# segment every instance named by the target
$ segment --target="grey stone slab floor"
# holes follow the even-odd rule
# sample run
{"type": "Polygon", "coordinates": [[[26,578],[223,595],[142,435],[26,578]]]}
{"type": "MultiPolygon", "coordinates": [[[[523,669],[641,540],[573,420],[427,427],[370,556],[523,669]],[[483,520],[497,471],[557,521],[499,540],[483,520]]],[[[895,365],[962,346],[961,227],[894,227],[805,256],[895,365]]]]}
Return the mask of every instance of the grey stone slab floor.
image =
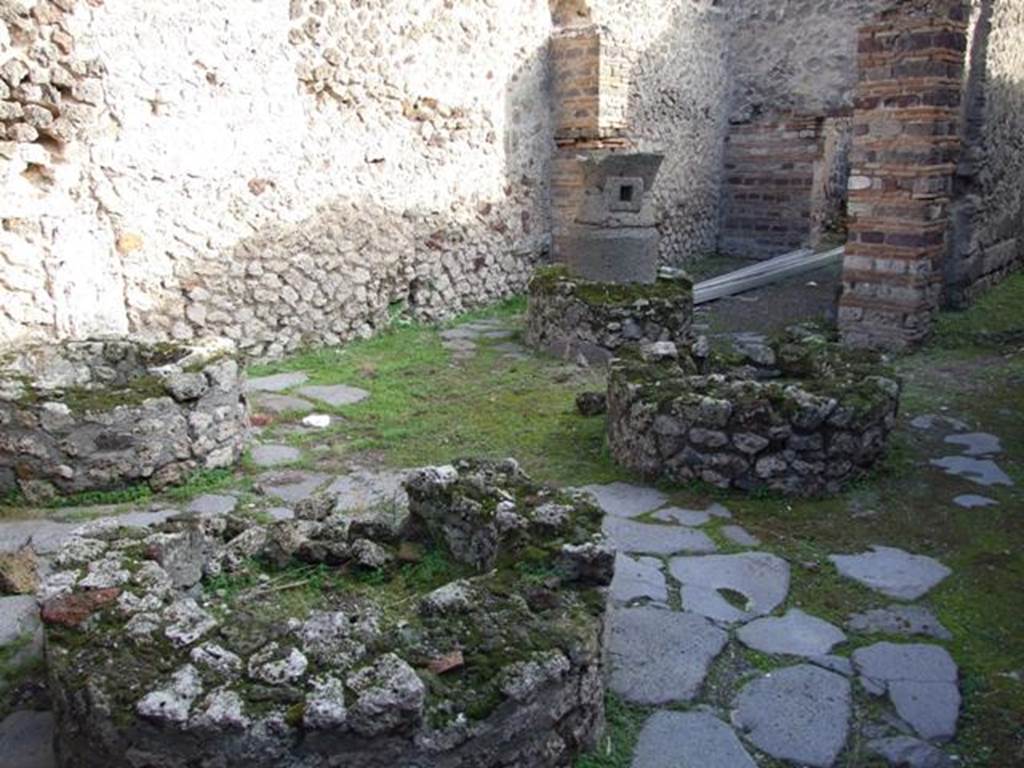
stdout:
{"type": "Polygon", "coordinates": [[[975,432],[947,436],[943,441],[948,444],[962,446],[962,453],[967,456],[984,456],[1002,453],[1002,445],[999,437],[990,433],[975,432]]]}
{"type": "Polygon", "coordinates": [[[630,768],[756,768],[756,764],[745,749],[733,730],[724,722],[710,714],[702,712],[659,711],[652,715],[646,722],[640,734],[630,768]]]}
{"type": "Polygon", "coordinates": [[[53,738],[54,718],[51,712],[16,711],[0,722],[0,765],[4,768],[54,768],[56,764],[52,743],[53,738]]]}
{"type": "Polygon", "coordinates": [[[585,486],[579,489],[590,493],[594,498],[596,502],[606,514],[626,518],[632,518],[657,509],[665,505],[669,498],[657,489],[618,482],[606,485],[597,485],[585,486]]]}
{"type": "Polygon", "coordinates": [[[644,554],[670,555],[680,553],[711,553],[717,550],[715,543],[706,533],[683,526],[654,524],[637,522],[608,515],[604,518],[603,529],[609,540],[617,550],[626,552],[644,554]]]}
{"type": "Polygon", "coordinates": [[[848,630],[863,634],[880,634],[904,636],[928,636],[943,640],[952,640],[952,634],[940,622],[930,609],[923,606],[911,605],[892,605],[886,608],[870,610],[849,616],[846,625],[848,630]]]}
{"type": "Polygon", "coordinates": [[[305,397],[323,402],[335,407],[339,407],[358,403],[370,397],[370,393],[366,390],[346,385],[340,384],[336,385],[306,386],[295,391],[305,397]]]}
{"type": "Polygon", "coordinates": [[[989,487],[997,485],[1004,486],[1014,486],[1013,480],[991,459],[980,459],[968,456],[948,456],[937,459],[931,460],[932,465],[942,469],[946,474],[961,477],[982,486],[989,487]]]}
{"type": "Polygon", "coordinates": [[[873,546],[872,551],[854,555],[833,555],[828,556],[842,576],[849,578],[890,597],[903,600],[916,600],[924,595],[950,575],[951,570],[938,561],[928,556],[912,554],[898,548],[873,546]]]}
{"type": "Polygon", "coordinates": [[[328,486],[327,491],[338,495],[337,507],[339,511],[357,511],[366,510],[384,504],[391,504],[403,508],[408,506],[408,499],[403,484],[408,473],[404,471],[354,469],[350,473],[338,477],[328,486]]]}
{"type": "Polygon", "coordinates": [[[282,392],[288,389],[304,384],[308,379],[308,375],[302,372],[291,372],[262,377],[252,377],[247,380],[245,388],[247,392],[282,392]]]}
{"type": "Polygon", "coordinates": [[[950,757],[940,750],[924,741],[906,736],[899,736],[872,740],[867,745],[868,750],[872,753],[884,758],[889,765],[899,768],[953,768],[956,764],[950,757]]]}
{"type": "Polygon", "coordinates": [[[998,506],[998,501],[984,496],[972,494],[964,494],[958,496],[953,499],[954,504],[962,508],[969,509],[983,508],[987,507],[998,506]]]}
{"type": "Polygon", "coordinates": [[[196,498],[189,504],[187,508],[189,512],[205,516],[214,516],[228,514],[234,511],[238,503],[238,499],[234,496],[230,495],[212,494],[205,494],[196,498]]]}
{"type": "Polygon", "coordinates": [[[817,768],[830,768],[847,742],[851,712],[851,689],[849,681],[843,676],[809,665],[800,665],[772,672],[747,684],[737,696],[732,718],[734,723],[755,746],[775,758],[817,768]]]}
{"type": "Polygon", "coordinates": [[[272,472],[260,476],[257,481],[264,494],[289,504],[293,504],[310,497],[315,493],[330,479],[328,475],[295,470],[297,471],[272,472]]]}
{"type": "Polygon", "coordinates": [[[251,451],[251,457],[253,462],[257,467],[270,468],[296,463],[303,457],[300,450],[292,446],[273,444],[260,444],[254,446],[251,451]]]}
{"type": "Polygon", "coordinates": [[[910,423],[913,428],[921,430],[946,429],[950,429],[959,432],[963,432],[969,430],[969,425],[962,420],[942,415],[930,414],[923,414],[914,418],[910,423]]]}
{"type": "Polygon", "coordinates": [[[646,705],[660,705],[689,702],[697,695],[712,663],[725,646],[728,634],[702,617],[692,614],[647,607],[612,609],[608,639],[609,688],[629,703],[646,705]]]}
{"type": "Polygon", "coordinates": [[[765,653],[809,657],[828,655],[835,646],[846,641],[846,635],[832,624],[794,608],[789,610],[783,617],[766,617],[750,622],[737,631],[737,637],[742,643],[755,650],[765,653]]]}
{"type": "Polygon", "coordinates": [[[786,561],[770,553],[750,552],[731,555],[715,555],[673,558],[670,562],[670,573],[680,583],[683,608],[723,623],[746,621],[771,612],[781,604],[788,594],[789,584],[789,566],[786,561]],[[742,607],[734,606],[727,597],[728,592],[736,593],[746,600],[742,607]]]}
{"type": "Polygon", "coordinates": [[[958,668],[947,650],[937,645],[882,642],[853,652],[852,660],[865,688],[876,695],[887,693],[899,716],[912,727],[920,737],[930,740],[947,740],[955,736],[961,700],[958,684],[958,668]]]}
{"type": "Polygon", "coordinates": [[[253,411],[278,415],[286,413],[308,413],[313,410],[313,404],[308,400],[290,395],[271,393],[255,394],[249,398],[253,411]]]}
{"type": "Polygon", "coordinates": [[[660,560],[650,557],[633,557],[619,552],[616,557],[615,573],[610,589],[610,596],[613,602],[619,605],[625,605],[635,601],[644,600],[665,607],[668,601],[668,590],[665,576],[661,569],[662,565],[660,560]]]}

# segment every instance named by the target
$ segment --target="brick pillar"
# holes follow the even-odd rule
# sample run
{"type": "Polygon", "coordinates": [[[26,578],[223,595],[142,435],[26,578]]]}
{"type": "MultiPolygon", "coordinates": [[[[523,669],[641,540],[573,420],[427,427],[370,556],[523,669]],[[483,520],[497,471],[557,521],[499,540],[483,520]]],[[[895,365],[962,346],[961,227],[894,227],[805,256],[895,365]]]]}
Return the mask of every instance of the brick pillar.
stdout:
{"type": "Polygon", "coordinates": [[[626,51],[612,40],[605,29],[597,25],[572,26],[558,30],[551,39],[556,150],[554,155],[551,191],[553,214],[554,253],[557,259],[562,253],[564,239],[573,226],[583,200],[583,167],[579,158],[594,151],[626,149],[631,145],[625,136],[628,110],[628,57],[626,51]]]}
{"type": "Polygon", "coordinates": [[[849,188],[850,230],[843,275],[844,291],[839,310],[839,325],[846,343],[894,350],[914,346],[926,338],[941,297],[953,175],[960,150],[958,124],[967,37],[967,11],[964,2],[911,0],[859,31],[859,81],[856,92],[849,188]]]}

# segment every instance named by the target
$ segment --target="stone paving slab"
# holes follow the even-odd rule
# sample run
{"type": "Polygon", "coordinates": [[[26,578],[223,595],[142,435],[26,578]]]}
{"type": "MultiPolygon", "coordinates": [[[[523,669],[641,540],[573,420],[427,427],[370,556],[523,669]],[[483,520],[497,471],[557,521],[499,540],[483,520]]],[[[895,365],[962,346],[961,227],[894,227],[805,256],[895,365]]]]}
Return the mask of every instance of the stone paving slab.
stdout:
{"type": "Polygon", "coordinates": [[[0,722],[0,764],[5,768],[55,768],[56,764],[53,746],[54,719],[51,712],[16,711],[0,722]]]}
{"type": "Polygon", "coordinates": [[[931,610],[923,606],[911,605],[891,605],[883,609],[874,609],[848,616],[847,629],[852,632],[908,636],[920,635],[933,637],[942,640],[950,640],[954,636],[941,623],[931,610]]]}
{"type": "Polygon", "coordinates": [[[717,551],[717,546],[704,532],[681,526],[641,523],[608,515],[603,519],[603,530],[614,547],[619,551],[643,554],[668,555],[683,553],[703,554],[717,551]]]}
{"type": "Polygon", "coordinates": [[[267,473],[258,477],[258,482],[265,495],[276,498],[286,503],[293,504],[310,497],[320,489],[329,479],[329,475],[300,471],[278,472],[267,473]]]}
{"type": "Polygon", "coordinates": [[[157,509],[132,511],[117,515],[112,515],[94,519],[80,525],[73,530],[74,535],[89,538],[97,537],[106,532],[114,531],[120,528],[147,528],[162,524],[181,512],[175,508],[157,509]]]}
{"type": "Polygon", "coordinates": [[[782,618],[770,617],[758,619],[738,629],[737,637],[745,645],[762,653],[810,657],[824,656],[830,653],[834,646],[846,641],[846,636],[841,630],[828,622],[805,613],[798,609],[790,609],[782,618]]]}
{"type": "Polygon", "coordinates": [[[912,737],[900,736],[873,740],[867,743],[868,751],[882,757],[891,766],[898,768],[953,768],[956,764],[948,755],[928,743],[912,737]]]}
{"type": "Polygon", "coordinates": [[[298,394],[312,399],[321,401],[335,407],[339,407],[359,403],[370,397],[370,393],[363,389],[340,384],[338,385],[312,386],[303,387],[297,390],[298,394]]]}
{"type": "Polygon", "coordinates": [[[982,508],[998,506],[998,501],[984,496],[972,494],[964,494],[953,498],[953,503],[962,508],[969,509],[982,508]]]}
{"type": "Polygon", "coordinates": [[[670,562],[670,574],[681,583],[681,595],[684,609],[724,623],[733,623],[747,620],[770,613],[784,601],[788,593],[790,576],[788,562],[772,554],[760,552],[749,552],[731,555],[714,555],[673,558],[670,562]],[[742,609],[733,606],[718,590],[729,589],[747,598],[747,605],[742,609]]]}
{"type": "Polygon", "coordinates": [[[42,519],[34,519],[0,523],[0,553],[12,553],[30,545],[37,555],[53,555],[72,535],[79,525],[72,523],[65,523],[42,519]]]}
{"type": "Polygon", "coordinates": [[[336,508],[340,511],[357,511],[370,509],[379,505],[392,503],[401,508],[408,507],[408,497],[403,484],[408,475],[408,471],[394,471],[388,470],[376,471],[357,469],[346,475],[338,476],[328,487],[326,492],[338,494],[338,501],[336,508]]]}
{"type": "Polygon", "coordinates": [[[929,740],[949,740],[955,735],[961,699],[957,684],[958,670],[956,663],[943,647],[927,644],[900,644],[884,642],[856,650],[851,659],[868,692],[886,691],[896,710],[897,714],[923,738],[929,740]]]}
{"type": "Polygon", "coordinates": [[[981,486],[990,487],[995,485],[1008,486],[1014,486],[1013,480],[991,459],[980,459],[967,456],[947,456],[939,459],[931,460],[930,464],[942,469],[947,475],[962,477],[981,486]]]}
{"type": "Polygon", "coordinates": [[[898,548],[873,546],[872,551],[854,555],[830,555],[829,559],[833,562],[840,574],[890,597],[908,601],[920,598],[940,583],[952,573],[950,569],[931,557],[912,554],[898,548]]]}
{"type": "Polygon", "coordinates": [[[961,446],[964,455],[973,457],[999,454],[1003,451],[1000,438],[992,434],[979,432],[949,435],[944,439],[944,443],[961,446]]]}
{"type": "Polygon", "coordinates": [[[253,411],[278,415],[286,413],[309,413],[313,408],[313,404],[309,401],[295,396],[272,393],[256,394],[250,397],[250,404],[253,411]]]}
{"type": "Polygon", "coordinates": [[[594,497],[596,502],[606,513],[617,517],[632,518],[657,509],[667,503],[668,497],[656,489],[619,482],[605,485],[588,485],[578,489],[590,493],[594,497]]]}
{"type": "Polygon", "coordinates": [[[480,334],[478,330],[464,326],[445,330],[440,332],[439,336],[444,342],[474,341],[479,338],[480,334]]]}
{"type": "Polygon", "coordinates": [[[713,517],[710,512],[706,511],[692,510],[675,507],[666,507],[666,508],[658,510],[652,514],[653,518],[662,522],[673,523],[680,525],[692,527],[698,527],[704,525],[710,521],[713,517]]]}
{"type": "Polygon", "coordinates": [[[254,446],[251,451],[251,458],[256,467],[267,468],[279,467],[297,462],[303,457],[300,450],[292,446],[273,444],[260,444],[254,446]]]}
{"type": "Polygon", "coordinates": [[[815,665],[849,678],[853,677],[855,673],[852,663],[848,658],[830,654],[821,656],[811,656],[807,657],[807,661],[815,665]]]}
{"type": "Polygon", "coordinates": [[[634,558],[620,552],[616,555],[615,572],[610,589],[610,596],[613,602],[620,605],[625,605],[633,601],[645,599],[663,606],[667,605],[668,597],[666,578],[661,569],[661,562],[655,558],[645,557],[634,558]]]}
{"type": "Polygon", "coordinates": [[[849,680],[839,675],[808,664],[774,671],[747,684],[737,696],[732,717],[734,725],[742,729],[755,746],[775,758],[817,768],[830,768],[834,763],[847,742],[851,709],[851,692],[849,680]]]}
{"type": "Polygon", "coordinates": [[[756,768],[756,764],[751,758],[732,729],[727,724],[710,714],[701,712],[658,711],[647,720],[640,733],[630,768],[756,768]]]}
{"type": "Polygon", "coordinates": [[[262,377],[248,377],[245,386],[245,392],[280,392],[305,383],[308,379],[308,375],[302,372],[291,372],[262,377]]]}
{"type": "Polygon", "coordinates": [[[238,504],[238,500],[235,496],[214,494],[204,494],[192,500],[187,509],[192,513],[204,516],[217,516],[229,514],[234,511],[238,504]]]}
{"type": "Polygon", "coordinates": [[[761,544],[760,539],[750,533],[740,526],[736,525],[728,525],[721,528],[721,533],[730,541],[738,546],[747,547],[755,547],[761,544]]]}
{"type": "Polygon", "coordinates": [[[725,632],[700,616],[650,607],[612,609],[607,644],[610,689],[628,702],[646,705],[661,705],[691,701],[697,694],[713,661],[725,646],[728,637],[725,632]]]}
{"type": "Polygon", "coordinates": [[[8,645],[20,639],[25,635],[35,634],[41,627],[39,616],[39,607],[35,597],[30,595],[0,597],[0,646],[8,645]]]}
{"type": "Polygon", "coordinates": [[[929,414],[924,414],[914,418],[910,423],[913,428],[923,430],[931,430],[937,428],[947,428],[959,432],[963,432],[969,430],[969,425],[963,421],[949,416],[929,414]]]}

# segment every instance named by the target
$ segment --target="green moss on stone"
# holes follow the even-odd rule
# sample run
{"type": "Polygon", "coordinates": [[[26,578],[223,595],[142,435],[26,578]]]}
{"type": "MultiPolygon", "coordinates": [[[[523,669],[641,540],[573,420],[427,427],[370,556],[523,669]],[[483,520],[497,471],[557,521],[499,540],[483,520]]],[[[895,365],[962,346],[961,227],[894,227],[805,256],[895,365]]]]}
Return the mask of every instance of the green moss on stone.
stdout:
{"type": "Polygon", "coordinates": [[[569,282],[574,286],[574,294],[584,302],[594,305],[619,305],[628,306],[642,300],[656,301],[686,298],[692,300],[693,282],[686,278],[670,279],[658,279],[654,284],[620,284],[591,282],[573,277],[565,266],[555,265],[542,268],[537,271],[530,285],[531,294],[555,292],[569,282]]]}

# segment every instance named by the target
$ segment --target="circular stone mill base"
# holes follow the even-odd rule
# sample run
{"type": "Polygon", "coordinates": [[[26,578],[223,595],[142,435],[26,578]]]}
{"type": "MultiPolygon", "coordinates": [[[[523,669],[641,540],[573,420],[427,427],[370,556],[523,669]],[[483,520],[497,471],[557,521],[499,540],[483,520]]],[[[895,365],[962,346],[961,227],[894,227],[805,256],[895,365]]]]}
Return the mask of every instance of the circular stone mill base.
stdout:
{"type": "Polygon", "coordinates": [[[248,419],[240,370],[231,341],[216,339],[189,346],[111,338],[24,347],[0,356],[0,495],[19,492],[31,502],[43,502],[57,495],[110,490],[146,482],[156,490],[184,480],[194,471],[231,466],[240,459],[248,436],[248,419]]]}
{"type": "Polygon", "coordinates": [[[678,483],[702,481],[714,486],[749,491],[767,490],[800,497],[837,494],[842,486],[869,469],[882,457],[888,436],[896,423],[901,386],[873,352],[845,350],[817,335],[794,330],[770,342],[738,349],[734,354],[697,358],[671,344],[656,344],[625,352],[612,364],[608,393],[608,431],[611,451],[616,461],[650,479],[659,478],[678,483]]]}

